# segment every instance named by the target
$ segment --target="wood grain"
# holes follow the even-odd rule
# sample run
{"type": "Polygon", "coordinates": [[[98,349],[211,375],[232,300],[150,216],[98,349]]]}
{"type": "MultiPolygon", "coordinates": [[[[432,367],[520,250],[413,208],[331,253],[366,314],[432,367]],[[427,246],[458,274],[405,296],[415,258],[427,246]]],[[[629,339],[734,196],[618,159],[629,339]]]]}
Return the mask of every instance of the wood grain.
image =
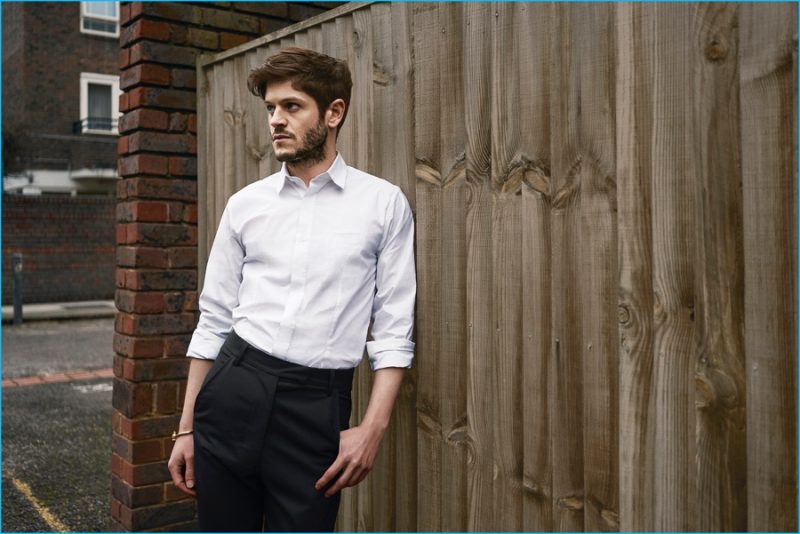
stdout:
{"type": "Polygon", "coordinates": [[[464,8],[464,118],[466,130],[465,151],[465,178],[467,182],[466,215],[467,256],[466,261],[467,367],[467,430],[471,449],[467,467],[467,529],[471,531],[492,530],[496,526],[492,487],[495,470],[493,443],[493,415],[489,401],[493,398],[491,353],[493,334],[491,285],[492,281],[491,230],[492,196],[490,184],[491,162],[491,112],[489,79],[490,51],[486,44],[491,34],[491,5],[484,3],[465,3],[464,8]]]}
{"type": "Polygon", "coordinates": [[[744,273],[744,292],[747,408],[747,484],[748,526],[750,530],[797,531],[797,237],[797,64],[797,5],[786,3],[765,11],[754,5],[740,5],[739,28],[739,70],[741,118],[744,273]]]}
{"type": "Polygon", "coordinates": [[[551,157],[552,177],[550,188],[552,207],[552,328],[553,352],[551,363],[549,390],[550,423],[553,470],[553,529],[559,531],[575,531],[584,529],[583,397],[582,332],[582,312],[580,266],[582,245],[580,203],[582,183],[581,173],[584,155],[580,154],[574,117],[578,113],[576,102],[579,96],[576,74],[580,66],[572,64],[576,56],[571,50],[582,36],[574,32],[571,10],[552,5],[551,54],[553,69],[551,76],[551,157]]]}
{"type": "Polygon", "coordinates": [[[652,118],[650,103],[652,99],[651,72],[652,66],[643,50],[652,48],[648,41],[653,38],[642,29],[650,15],[638,4],[618,4],[616,8],[616,87],[615,96],[616,118],[616,150],[618,253],[618,303],[617,316],[619,336],[619,515],[621,531],[653,531],[655,432],[654,394],[652,249],[651,186],[648,176],[650,170],[652,118]],[[630,47],[631,42],[641,42],[643,47],[630,47]]]}

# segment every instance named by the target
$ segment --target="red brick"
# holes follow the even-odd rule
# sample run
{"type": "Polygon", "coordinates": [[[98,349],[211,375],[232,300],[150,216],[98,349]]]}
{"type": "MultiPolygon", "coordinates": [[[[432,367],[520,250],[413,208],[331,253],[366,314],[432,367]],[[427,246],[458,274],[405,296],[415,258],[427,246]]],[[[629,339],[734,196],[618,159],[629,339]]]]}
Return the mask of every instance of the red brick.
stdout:
{"type": "Polygon", "coordinates": [[[130,4],[131,8],[131,20],[137,19],[139,17],[143,15],[144,8],[144,4],[141,2],[133,2],[130,4]]]}
{"type": "Polygon", "coordinates": [[[111,493],[113,498],[117,499],[124,505],[134,508],[161,503],[163,500],[163,489],[162,484],[158,484],[136,487],[131,485],[114,475],[112,475],[111,486],[111,493]]]}
{"type": "Polygon", "coordinates": [[[197,119],[196,114],[191,114],[189,115],[188,126],[188,131],[192,133],[197,133],[197,119]]]}
{"type": "Polygon", "coordinates": [[[219,45],[219,37],[217,32],[205,30],[193,27],[189,27],[184,37],[184,42],[182,43],[192,47],[210,50],[217,50],[219,45]]]}
{"type": "Polygon", "coordinates": [[[169,249],[169,264],[170,268],[185,268],[196,267],[198,263],[197,252],[197,247],[177,247],[169,249]]]}
{"type": "Polygon", "coordinates": [[[240,34],[222,33],[220,36],[220,46],[222,50],[226,50],[245,43],[253,39],[253,36],[242,35],[240,34]]]}
{"type": "Polygon", "coordinates": [[[113,348],[115,352],[123,356],[131,358],[154,358],[161,357],[164,352],[164,342],[160,337],[156,338],[150,338],[132,337],[117,333],[114,333],[113,348]]]}
{"type": "Polygon", "coordinates": [[[161,414],[169,414],[177,412],[178,401],[177,398],[179,388],[177,382],[165,382],[156,385],[156,411],[161,414]]]}
{"type": "MultiPolygon", "coordinates": [[[[121,503],[112,497],[111,502],[111,512],[112,518],[121,523],[121,503]]],[[[129,525],[123,525],[124,527],[129,528],[129,525]]]]}
{"type": "Polygon", "coordinates": [[[169,482],[164,485],[163,502],[169,502],[186,499],[190,498],[191,496],[178,489],[173,483],[169,482]]]}
{"type": "Polygon", "coordinates": [[[196,144],[195,137],[189,134],[180,133],[142,132],[138,131],[129,135],[129,142],[130,152],[148,151],[157,152],[184,153],[196,151],[196,144]]]}
{"type": "MultiPolygon", "coordinates": [[[[128,140],[127,136],[122,136],[118,137],[117,150],[118,155],[126,155],[129,151],[129,147],[128,140]]],[[[120,119],[120,124],[122,121],[120,119]]]]}
{"type": "Polygon", "coordinates": [[[125,270],[124,288],[142,291],[196,289],[197,285],[197,271],[193,269],[173,270],[166,271],[159,269],[155,270],[145,269],[139,269],[135,270],[125,270]]]}
{"type": "Polygon", "coordinates": [[[168,170],[168,158],[164,156],[145,154],[143,155],[135,155],[122,158],[119,159],[119,172],[121,176],[132,176],[145,174],[148,175],[166,175],[168,170]]]}
{"type": "Polygon", "coordinates": [[[121,70],[126,69],[130,64],[130,50],[126,48],[122,48],[124,49],[120,49],[118,57],[118,65],[121,70]]]}
{"type": "MultiPolygon", "coordinates": [[[[185,357],[187,352],[192,335],[187,333],[186,335],[176,336],[169,336],[164,339],[165,347],[165,356],[170,357],[185,357]]],[[[181,399],[185,394],[185,390],[181,394],[181,399]]]]}
{"type": "Polygon", "coordinates": [[[138,200],[134,201],[119,203],[116,210],[118,222],[128,222],[132,221],[143,222],[167,222],[167,204],[163,202],[153,201],[143,201],[138,200]]]}
{"type": "Polygon", "coordinates": [[[172,176],[197,176],[197,162],[195,157],[170,157],[169,162],[169,174],[172,176]]]}
{"type": "MultiPolygon", "coordinates": [[[[154,394],[152,384],[135,383],[117,378],[114,378],[114,384],[112,398],[112,406],[123,415],[130,418],[133,418],[153,412],[154,400],[154,394]]],[[[123,375],[124,377],[127,362],[123,362],[123,375]]]]}
{"type": "Polygon", "coordinates": [[[179,179],[175,178],[169,179],[154,177],[139,177],[120,180],[124,184],[119,198],[125,198],[135,197],[140,198],[153,198],[161,200],[181,200],[193,202],[197,202],[197,182],[193,180],[179,179]]]}
{"type": "Polygon", "coordinates": [[[113,363],[113,376],[117,378],[122,378],[124,373],[123,367],[125,362],[126,358],[115,353],[113,363]]]}
{"type": "Polygon", "coordinates": [[[196,71],[193,69],[176,68],[172,70],[171,81],[171,85],[176,88],[187,88],[196,89],[197,85],[197,78],[196,71]]]}
{"type": "Polygon", "coordinates": [[[116,240],[117,244],[127,244],[127,225],[123,224],[116,224],[116,240]]]}
{"type": "Polygon", "coordinates": [[[196,111],[196,93],[192,90],[186,90],[150,87],[138,87],[129,91],[130,99],[130,107],[133,108],[142,106],[192,111],[196,111]]]}
{"type": "Polygon", "coordinates": [[[125,287],[125,271],[120,269],[116,269],[115,274],[115,287],[120,288],[125,287]]]}
{"type": "Polygon", "coordinates": [[[131,442],[131,450],[132,462],[135,464],[153,462],[165,459],[163,451],[162,442],[159,438],[154,440],[138,441],[131,442]]]}
{"type": "Polygon", "coordinates": [[[119,97],[119,111],[121,112],[125,112],[129,110],[129,94],[127,93],[121,93],[119,97]]]}
{"type": "Polygon", "coordinates": [[[183,292],[169,292],[164,294],[164,298],[165,310],[170,313],[178,313],[183,311],[185,297],[183,292]]]}
{"type": "Polygon", "coordinates": [[[183,221],[189,223],[196,224],[198,220],[198,212],[196,203],[189,205],[185,205],[184,210],[183,221]]]}
{"type": "Polygon", "coordinates": [[[170,82],[170,70],[162,66],[144,63],[134,66],[122,71],[120,77],[120,89],[126,90],[132,87],[144,84],[163,86],[168,86],[170,82]]]}
{"type": "Polygon", "coordinates": [[[165,311],[165,294],[161,292],[145,292],[122,290],[115,291],[115,301],[117,309],[121,311],[140,314],[161,313],[165,311]]]}
{"type": "Polygon", "coordinates": [[[122,4],[120,7],[120,24],[123,26],[130,22],[131,16],[130,4],[122,4]]]}
{"type": "Polygon", "coordinates": [[[197,227],[181,224],[169,224],[136,222],[127,225],[127,244],[140,243],[148,245],[158,245],[162,246],[181,245],[197,245],[197,227]]]}
{"type": "Polygon", "coordinates": [[[118,266],[145,268],[147,267],[154,268],[167,268],[169,265],[168,249],[150,247],[134,246],[119,246],[117,249],[117,262],[118,266]]]}
{"type": "Polygon", "coordinates": [[[120,132],[129,132],[136,129],[144,129],[165,130],[168,125],[168,114],[162,111],[144,108],[139,108],[127,113],[120,119],[119,126],[120,132]]]}
{"type": "Polygon", "coordinates": [[[188,119],[186,114],[178,112],[169,114],[169,126],[168,128],[170,132],[184,132],[186,131],[188,119]]]}
{"type": "Polygon", "coordinates": [[[140,19],[122,30],[120,37],[120,45],[124,47],[130,45],[143,39],[158,41],[168,41],[170,37],[170,32],[169,25],[164,22],[145,19],[140,19]]]}
{"type": "Polygon", "coordinates": [[[131,440],[143,440],[155,438],[168,438],[171,434],[173,430],[177,428],[180,418],[179,414],[163,416],[156,416],[134,420],[119,414],[119,434],[131,440]]]}

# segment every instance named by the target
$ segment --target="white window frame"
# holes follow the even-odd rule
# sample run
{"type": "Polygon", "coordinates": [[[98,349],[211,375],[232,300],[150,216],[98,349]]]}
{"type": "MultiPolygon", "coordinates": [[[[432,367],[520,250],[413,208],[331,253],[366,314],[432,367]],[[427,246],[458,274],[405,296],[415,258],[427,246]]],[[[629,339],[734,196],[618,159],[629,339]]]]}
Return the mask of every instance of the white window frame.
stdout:
{"type": "MultiPolygon", "coordinates": [[[[106,85],[111,87],[111,118],[119,120],[120,115],[119,108],[119,98],[120,94],[119,83],[119,76],[95,73],[90,73],[82,72],[80,75],[80,115],[79,120],[88,119],[88,87],[90,83],[101,85],[106,85]]],[[[110,130],[103,130],[89,129],[88,122],[82,125],[81,133],[86,133],[110,135],[118,135],[118,123],[110,130]]]]}
{"type": "Polygon", "coordinates": [[[118,38],[119,36],[120,22],[119,24],[120,2],[114,2],[116,5],[116,16],[108,16],[92,14],[86,12],[86,5],[92,2],[80,2],[80,33],[102,36],[112,38],[118,38]],[[84,19],[86,18],[100,20],[108,22],[114,22],[116,28],[114,33],[88,29],[84,29],[84,19]]]}

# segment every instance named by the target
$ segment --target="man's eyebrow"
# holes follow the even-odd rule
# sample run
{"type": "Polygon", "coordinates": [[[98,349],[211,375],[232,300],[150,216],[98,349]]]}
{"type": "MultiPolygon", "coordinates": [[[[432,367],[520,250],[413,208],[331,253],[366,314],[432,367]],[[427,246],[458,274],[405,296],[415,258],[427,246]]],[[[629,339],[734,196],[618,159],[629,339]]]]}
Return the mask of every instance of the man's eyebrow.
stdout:
{"type": "MultiPolygon", "coordinates": [[[[282,99],[278,100],[278,103],[302,103],[302,100],[297,98],[298,97],[287,97],[282,99]]],[[[263,101],[265,105],[271,105],[275,103],[273,101],[264,99],[264,101],[263,101]]]]}

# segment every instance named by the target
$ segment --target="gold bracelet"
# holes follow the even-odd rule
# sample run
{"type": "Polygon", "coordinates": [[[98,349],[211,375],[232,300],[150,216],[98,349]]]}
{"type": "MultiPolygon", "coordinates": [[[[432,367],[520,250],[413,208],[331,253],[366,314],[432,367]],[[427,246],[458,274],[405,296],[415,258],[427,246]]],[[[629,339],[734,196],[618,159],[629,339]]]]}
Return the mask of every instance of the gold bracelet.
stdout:
{"type": "Polygon", "coordinates": [[[172,436],[171,435],[173,443],[174,442],[178,439],[177,438],[185,435],[189,435],[193,433],[193,430],[190,430],[181,432],[173,431],[172,436]]]}

